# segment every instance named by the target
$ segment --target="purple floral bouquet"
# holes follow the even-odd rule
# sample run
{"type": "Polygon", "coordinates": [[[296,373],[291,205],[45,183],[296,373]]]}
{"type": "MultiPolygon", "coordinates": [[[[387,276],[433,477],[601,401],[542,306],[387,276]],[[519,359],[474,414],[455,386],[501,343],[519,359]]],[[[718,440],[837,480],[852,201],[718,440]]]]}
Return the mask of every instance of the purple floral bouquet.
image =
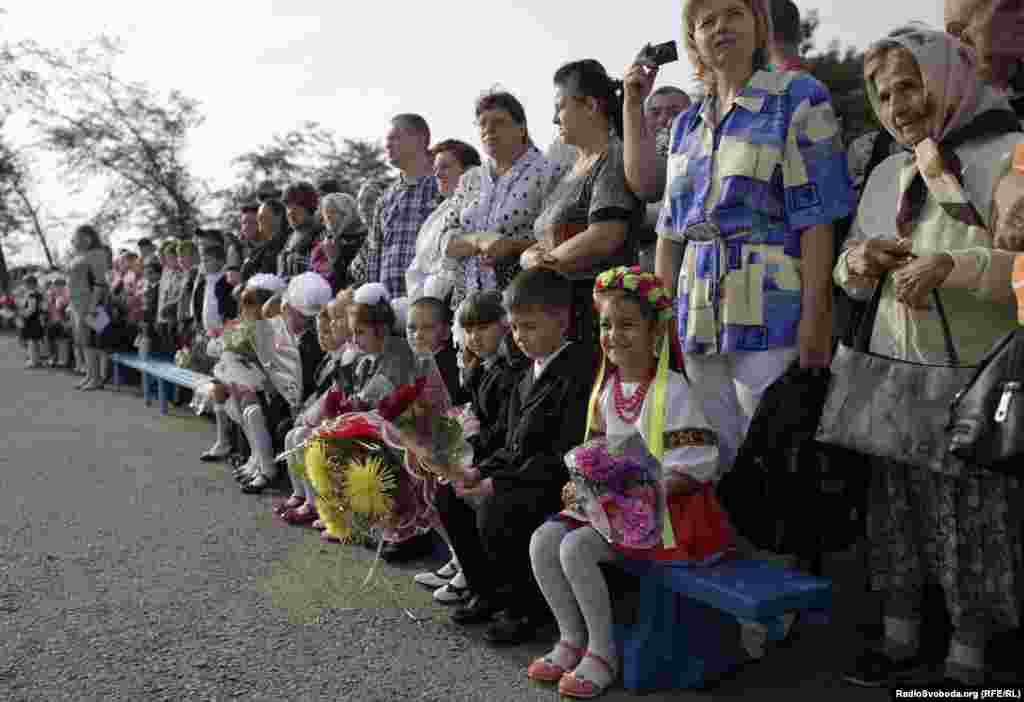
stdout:
{"type": "Polygon", "coordinates": [[[588,523],[611,543],[630,548],[653,548],[661,544],[665,505],[663,488],[660,481],[661,465],[648,449],[642,435],[635,433],[620,439],[601,437],[592,439],[570,451],[565,458],[572,482],[563,493],[565,508],[563,514],[588,523]]]}

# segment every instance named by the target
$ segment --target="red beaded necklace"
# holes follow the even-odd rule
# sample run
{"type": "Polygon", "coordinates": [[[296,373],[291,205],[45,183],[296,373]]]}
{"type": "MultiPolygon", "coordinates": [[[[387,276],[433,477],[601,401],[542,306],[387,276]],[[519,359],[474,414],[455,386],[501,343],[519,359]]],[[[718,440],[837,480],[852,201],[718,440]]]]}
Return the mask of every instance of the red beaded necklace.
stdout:
{"type": "Polygon", "coordinates": [[[641,414],[644,400],[651,384],[655,377],[653,373],[647,380],[640,384],[632,395],[628,399],[624,395],[619,371],[616,367],[612,374],[613,405],[618,416],[627,423],[634,424],[641,414]]]}

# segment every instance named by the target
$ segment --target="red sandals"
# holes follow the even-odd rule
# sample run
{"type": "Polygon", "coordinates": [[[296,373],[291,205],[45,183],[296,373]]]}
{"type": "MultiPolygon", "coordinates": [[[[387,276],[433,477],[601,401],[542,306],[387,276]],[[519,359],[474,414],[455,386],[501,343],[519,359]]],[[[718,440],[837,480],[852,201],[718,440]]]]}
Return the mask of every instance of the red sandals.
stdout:
{"type": "Polygon", "coordinates": [[[603,694],[617,678],[617,672],[614,666],[606,659],[587,650],[584,656],[598,662],[610,674],[611,680],[605,685],[600,685],[579,675],[575,670],[562,676],[559,682],[558,690],[561,695],[576,699],[593,699],[603,694]]]}
{"type": "MultiPolygon", "coordinates": [[[[546,656],[533,660],[527,670],[527,676],[532,680],[545,683],[558,683],[568,670],[552,662],[546,656]]],[[[569,667],[573,667],[584,657],[584,649],[561,639],[556,645],[565,648],[575,656],[575,662],[569,667]]]]}

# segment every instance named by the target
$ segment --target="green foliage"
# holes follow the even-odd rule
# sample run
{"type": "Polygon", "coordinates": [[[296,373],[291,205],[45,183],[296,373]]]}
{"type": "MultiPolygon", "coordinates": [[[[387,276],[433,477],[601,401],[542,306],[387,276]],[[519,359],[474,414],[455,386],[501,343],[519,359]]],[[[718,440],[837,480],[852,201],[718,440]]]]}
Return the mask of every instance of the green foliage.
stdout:
{"type": "Polygon", "coordinates": [[[818,12],[811,9],[801,21],[802,40],[801,53],[811,73],[829,89],[836,111],[843,123],[843,136],[847,143],[861,134],[878,128],[876,120],[866,96],[863,74],[863,52],[849,45],[844,50],[838,41],[833,40],[824,51],[814,52],[814,35],[819,25],[818,12]]]}
{"type": "Polygon", "coordinates": [[[329,178],[337,182],[341,191],[356,196],[361,185],[368,180],[376,181],[386,187],[393,178],[382,147],[371,142],[339,137],[335,131],[314,121],[307,121],[283,134],[273,134],[270,141],[236,157],[232,162],[238,170],[238,179],[234,185],[211,192],[209,209],[213,214],[213,219],[222,226],[233,228],[237,225],[239,208],[254,199],[253,194],[259,183],[265,180],[273,181],[281,189],[291,182],[306,181],[315,184],[329,178]]]}
{"type": "Polygon", "coordinates": [[[341,190],[355,196],[361,184],[367,179],[385,182],[390,179],[390,170],[381,147],[370,142],[339,137],[333,130],[314,121],[307,121],[287,133],[273,135],[271,141],[233,159],[233,164],[239,168],[241,180],[254,185],[263,180],[269,179],[281,186],[301,180],[316,183],[322,179],[333,178],[338,182],[341,190]]]}
{"type": "Polygon", "coordinates": [[[183,152],[189,132],[204,121],[197,102],[175,90],[161,96],[145,85],[120,79],[112,67],[123,51],[116,41],[103,36],[67,54],[29,42],[4,45],[0,55],[7,69],[0,72],[0,89],[7,86],[32,118],[31,123],[41,138],[41,147],[57,155],[63,178],[72,186],[84,186],[100,179],[107,184],[106,195],[93,220],[106,230],[123,224],[138,227],[155,237],[188,232],[196,221],[203,188],[184,163],[183,152]]]}

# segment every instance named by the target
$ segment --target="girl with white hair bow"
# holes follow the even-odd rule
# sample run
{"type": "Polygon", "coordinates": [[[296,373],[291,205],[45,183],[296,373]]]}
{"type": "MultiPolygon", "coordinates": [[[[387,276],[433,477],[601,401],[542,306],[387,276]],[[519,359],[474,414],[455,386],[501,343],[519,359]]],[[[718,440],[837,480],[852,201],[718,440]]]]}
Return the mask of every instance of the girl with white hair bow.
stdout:
{"type": "Polygon", "coordinates": [[[254,343],[257,356],[267,376],[270,388],[284,400],[287,417],[268,416],[269,407],[251,394],[243,399],[243,417],[255,460],[255,471],[251,478],[242,482],[242,491],[249,494],[259,494],[276,480],[279,475],[270,427],[277,427],[281,420],[296,419],[315,386],[315,372],[324,355],[317,337],[315,320],[321,309],[331,301],[333,294],[327,281],[319,274],[308,272],[292,277],[282,298],[281,315],[257,323],[254,343]]]}

